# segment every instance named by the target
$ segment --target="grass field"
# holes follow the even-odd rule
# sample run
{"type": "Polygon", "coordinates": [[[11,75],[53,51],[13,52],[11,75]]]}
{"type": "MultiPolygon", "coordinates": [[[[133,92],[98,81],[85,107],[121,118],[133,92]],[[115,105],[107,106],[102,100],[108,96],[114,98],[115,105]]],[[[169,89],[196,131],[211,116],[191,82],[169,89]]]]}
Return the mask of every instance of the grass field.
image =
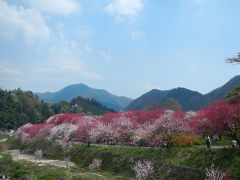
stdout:
{"type": "MultiPolygon", "coordinates": [[[[15,162],[16,165],[12,164],[14,168],[19,167],[16,173],[18,172],[23,176],[27,175],[32,169],[34,174],[41,179],[40,177],[49,175],[54,176],[55,172],[63,172],[62,178],[67,179],[69,175],[75,179],[94,179],[98,178],[105,179],[129,179],[135,175],[131,167],[136,162],[140,160],[148,160],[154,163],[154,172],[151,177],[153,179],[169,179],[173,178],[182,179],[204,179],[204,175],[205,169],[210,167],[214,163],[215,168],[228,173],[232,178],[237,179],[240,177],[240,149],[224,148],[208,149],[204,146],[182,147],[173,147],[167,150],[163,150],[159,148],[128,147],[126,146],[103,146],[93,145],[89,147],[85,145],[81,144],[74,145],[73,149],[67,150],[62,148],[58,145],[56,143],[45,140],[35,141],[33,143],[23,146],[13,138],[9,138],[9,141],[0,144],[0,149],[14,149],[19,148],[28,153],[32,153],[39,148],[44,147],[44,158],[53,159],[63,159],[67,157],[78,166],[71,168],[70,173],[68,170],[54,167],[46,167],[36,168],[39,167],[35,164],[24,162],[15,162]],[[102,164],[98,172],[93,172],[88,169],[89,166],[95,158],[102,159],[102,164]]],[[[220,145],[220,147],[229,143],[229,139],[225,138],[220,145]]],[[[11,174],[11,177],[17,177],[17,174],[11,174]]]]}

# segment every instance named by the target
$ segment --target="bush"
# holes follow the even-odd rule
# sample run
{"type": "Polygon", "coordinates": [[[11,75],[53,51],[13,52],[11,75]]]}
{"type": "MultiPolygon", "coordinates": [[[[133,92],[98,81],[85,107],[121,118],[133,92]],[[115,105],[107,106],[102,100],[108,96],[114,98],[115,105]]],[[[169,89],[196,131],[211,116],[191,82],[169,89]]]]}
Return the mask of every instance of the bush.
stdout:
{"type": "Polygon", "coordinates": [[[67,152],[61,145],[54,141],[50,140],[47,139],[42,137],[37,137],[39,138],[36,138],[32,141],[28,142],[28,143],[21,146],[21,150],[22,150],[27,153],[32,154],[40,150],[42,150],[42,157],[48,158],[59,159],[63,160],[66,156],[67,152]]]}
{"type": "Polygon", "coordinates": [[[171,141],[173,145],[173,146],[184,147],[189,147],[194,145],[198,145],[202,143],[201,142],[199,138],[199,137],[192,135],[179,135],[174,137],[173,137],[172,141],[171,141]]]}
{"type": "Polygon", "coordinates": [[[37,178],[40,180],[66,180],[67,178],[66,174],[62,172],[56,171],[58,170],[54,171],[53,170],[49,171],[44,172],[46,173],[41,173],[41,175],[37,178]]]}
{"type": "Polygon", "coordinates": [[[154,164],[150,161],[145,160],[143,161],[138,161],[133,165],[135,166],[131,166],[134,172],[135,172],[136,178],[136,179],[140,180],[144,180],[149,178],[149,177],[154,171],[154,164]]]}
{"type": "Polygon", "coordinates": [[[94,159],[90,165],[89,164],[89,169],[93,171],[95,171],[99,170],[102,163],[102,160],[98,159],[94,159]]]}
{"type": "Polygon", "coordinates": [[[206,176],[205,180],[216,180],[214,179],[219,180],[225,180],[229,179],[227,173],[221,171],[213,167],[215,166],[212,164],[211,168],[207,169],[209,168],[206,168],[205,176],[206,176]]]}
{"type": "Polygon", "coordinates": [[[0,162],[0,173],[4,173],[8,174],[10,172],[14,170],[14,167],[12,166],[14,162],[11,155],[9,154],[3,154],[5,155],[1,155],[0,162]]]}

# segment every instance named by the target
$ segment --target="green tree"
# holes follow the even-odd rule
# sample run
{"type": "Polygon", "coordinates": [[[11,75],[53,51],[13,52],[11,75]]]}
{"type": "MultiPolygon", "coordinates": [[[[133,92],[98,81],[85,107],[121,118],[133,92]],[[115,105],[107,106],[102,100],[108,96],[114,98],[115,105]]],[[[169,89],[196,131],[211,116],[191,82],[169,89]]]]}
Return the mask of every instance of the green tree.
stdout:
{"type": "Polygon", "coordinates": [[[240,87],[238,87],[236,88],[228,93],[228,94],[225,99],[226,99],[226,101],[232,104],[233,103],[235,103],[240,102],[240,87]]]}
{"type": "Polygon", "coordinates": [[[144,106],[143,110],[149,111],[150,110],[161,109],[162,107],[161,103],[159,102],[151,102],[153,103],[149,103],[144,106]]]}
{"type": "Polygon", "coordinates": [[[180,110],[181,108],[181,104],[176,100],[172,98],[168,98],[164,101],[163,106],[163,108],[171,110],[175,110],[173,111],[177,110],[180,110]]]}

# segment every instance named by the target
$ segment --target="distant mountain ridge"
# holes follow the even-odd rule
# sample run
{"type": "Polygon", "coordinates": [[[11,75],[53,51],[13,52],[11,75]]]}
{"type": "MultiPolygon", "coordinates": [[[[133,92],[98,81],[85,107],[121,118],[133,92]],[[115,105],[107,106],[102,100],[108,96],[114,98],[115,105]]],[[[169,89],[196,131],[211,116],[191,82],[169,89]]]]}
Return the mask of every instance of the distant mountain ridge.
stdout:
{"type": "Polygon", "coordinates": [[[109,108],[111,108],[118,111],[119,110],[123,110],[132,100],[132,99],[122,96],[117,96],[110,93],[105,90],[101,89],[97,89],[89,87],[87,85],[80,83],[82,84],[76,84],[70,85],[64,88],[59,91],[51,93],[52,92],[40,93],[35,93],[38,97],[46,102],[51,103],[59,102],[59,101],[63,100],[68,102],[72,99],[78,96],[80,96],[84,98],[89,98],[94,99],[99,102],[103,105],[109,108]]]}
{"type": "Polygon", "coordinates": [[[125,109],[126,110],[143,110],[145,106],[151,103],[158,103],[163,104],[166,99],[171,98],[175,99],[176,100],[182,105],[182,109],[185,110],[197,110],[208,105],[214,101],[217,100],[223,99],[229,92],[230,91],[237,87],[240,87],[240,75],[236,76],[227,82],[227,83],[220,87],[204,95],[196,91],[194,91],[184,88],[177,88],[169,90],[160,90],[154,89],[144,94],[130,103],[125,109]]]}

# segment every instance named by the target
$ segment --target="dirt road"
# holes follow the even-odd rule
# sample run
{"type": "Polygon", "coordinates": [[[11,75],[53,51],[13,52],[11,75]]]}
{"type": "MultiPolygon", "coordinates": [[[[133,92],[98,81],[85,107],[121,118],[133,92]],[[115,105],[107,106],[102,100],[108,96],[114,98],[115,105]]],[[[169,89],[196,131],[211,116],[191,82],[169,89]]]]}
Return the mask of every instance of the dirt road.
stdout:
{"type": "Polygon", "coordinates": [[[24,160],[38,164],[40,166],[50,165],[58,167],[73,167],[76,165],[73,162],[57,160],[45,159],[39,159],[32,155],[24,154],[23,154],[18,150],[8,150],[10,151],[6,151],[11,154],[13,159],[17,161],[20,160],[24,160]]]}

